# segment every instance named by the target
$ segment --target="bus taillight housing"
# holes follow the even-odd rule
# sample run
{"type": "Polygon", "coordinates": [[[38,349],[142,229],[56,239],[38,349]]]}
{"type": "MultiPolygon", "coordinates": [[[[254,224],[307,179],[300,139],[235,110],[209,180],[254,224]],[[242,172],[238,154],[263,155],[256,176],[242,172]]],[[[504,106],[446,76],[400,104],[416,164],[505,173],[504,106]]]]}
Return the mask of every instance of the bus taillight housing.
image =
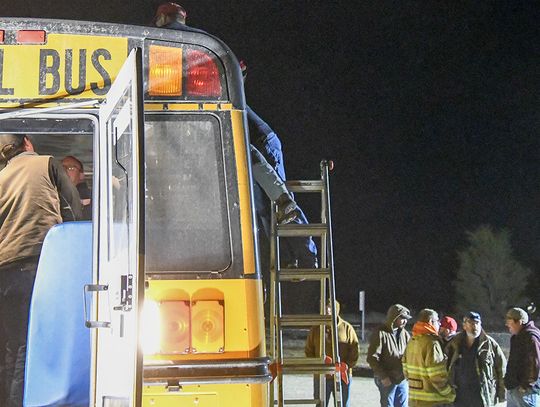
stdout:
{"type": "Polygon", "coordinates": [[[206,96],[211,97],[220,97],[222,92],[219,71],[216,61],[210,57],[210,55],[198,50],[190,49],[187,53],[187,73],[186,84],[187,94],[190,96],[202,97],[206,96]]]}
{"type": "Polygon", "coordinates": [[[153,43],[148,46],[147,60],[148,70],[147,95],[151,98],[159,99],[192,100],[223,100],[225,83],[220,62],[215,55],[202,48],[197,48],[192,46],[178,47],[165,45],[164,43],[153,43]]]}

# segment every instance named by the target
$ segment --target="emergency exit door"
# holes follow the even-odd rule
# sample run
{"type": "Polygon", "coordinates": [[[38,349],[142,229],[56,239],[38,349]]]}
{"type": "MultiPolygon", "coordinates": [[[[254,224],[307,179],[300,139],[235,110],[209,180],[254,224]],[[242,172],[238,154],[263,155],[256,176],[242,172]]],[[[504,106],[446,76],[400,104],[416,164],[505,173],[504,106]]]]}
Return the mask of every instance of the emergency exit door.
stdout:
{"type": "Polygon", "coordinates": [[[93,346],[92,403],[98,407],[122,407],[141,406],[142,356],[139,344],[139,315],[144,293],[144,273],[141,252],[144,236],[143,207],[144,202],[143,173],[140,167],[143,155],[143,117],[141,67],[141,49],[132,51],[109,91],[105,102],[100,108],[100,134],[98,138],[99,204],[94,226],[95,234],[95,276],[93,289],[95,293],[94,320],[89,322],[94,328],[93,346]]]}

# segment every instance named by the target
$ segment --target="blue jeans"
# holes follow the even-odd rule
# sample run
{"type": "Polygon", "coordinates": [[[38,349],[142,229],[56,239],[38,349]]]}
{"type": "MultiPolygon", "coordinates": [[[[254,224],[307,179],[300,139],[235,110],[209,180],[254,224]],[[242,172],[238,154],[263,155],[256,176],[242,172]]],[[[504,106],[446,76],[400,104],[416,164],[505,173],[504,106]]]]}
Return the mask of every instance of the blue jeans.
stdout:
{"type": "Polygon", "coordinates": [[[525,392],[521,392],[518,387],[507,391],[507,407],[538,407],[538,398],[539,400],[538,394],[532,393],[529,389],[525,392]]]}
{"type": "Polygon", "coordinates": [[[404,380],[397,384],[393,384],[393,383],[389,386],[385,387],[379,378],[375,377],[375,383],[379,389],[380,395],[380,401],[381,407],[407,407],[408,403],[408,384],[406,380],[404,380]]]}

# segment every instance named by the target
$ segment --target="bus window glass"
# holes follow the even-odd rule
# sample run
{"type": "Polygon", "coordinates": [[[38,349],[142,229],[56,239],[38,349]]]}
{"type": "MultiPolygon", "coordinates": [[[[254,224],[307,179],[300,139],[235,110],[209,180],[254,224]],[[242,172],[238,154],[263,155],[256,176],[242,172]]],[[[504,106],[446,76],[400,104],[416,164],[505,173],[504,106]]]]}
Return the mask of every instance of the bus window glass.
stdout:
{"type": "MultiPolygon", "coordinates": [[[[83,163],[86,176],[86,181],[91,188],[92,183],[93,169],[93,137],[95,130],[95,124],[93,120],[76,118],[74,115],[73,118],[39,118],[10,119],[0,120],[0,133],[9,133],[24,134],[28,136],[31,140],[36,152],[41,155],[51,155],[59,160],[68,155],[72,155],[76,157],[83,163]]],[[[4,163],[0,162],[0,169],[4,167],[4,163]]]]}
{"type": "Polygon", "coordinates": [[[231,255],[227,199],[222,147],[219,121],[215,116],[186,114],[187,115],[161,115],[147,116],[145,120],[146,201],[146,273],[159,272],[202,272],[221,271],[227,269],[231,262],[231,255]]]}

